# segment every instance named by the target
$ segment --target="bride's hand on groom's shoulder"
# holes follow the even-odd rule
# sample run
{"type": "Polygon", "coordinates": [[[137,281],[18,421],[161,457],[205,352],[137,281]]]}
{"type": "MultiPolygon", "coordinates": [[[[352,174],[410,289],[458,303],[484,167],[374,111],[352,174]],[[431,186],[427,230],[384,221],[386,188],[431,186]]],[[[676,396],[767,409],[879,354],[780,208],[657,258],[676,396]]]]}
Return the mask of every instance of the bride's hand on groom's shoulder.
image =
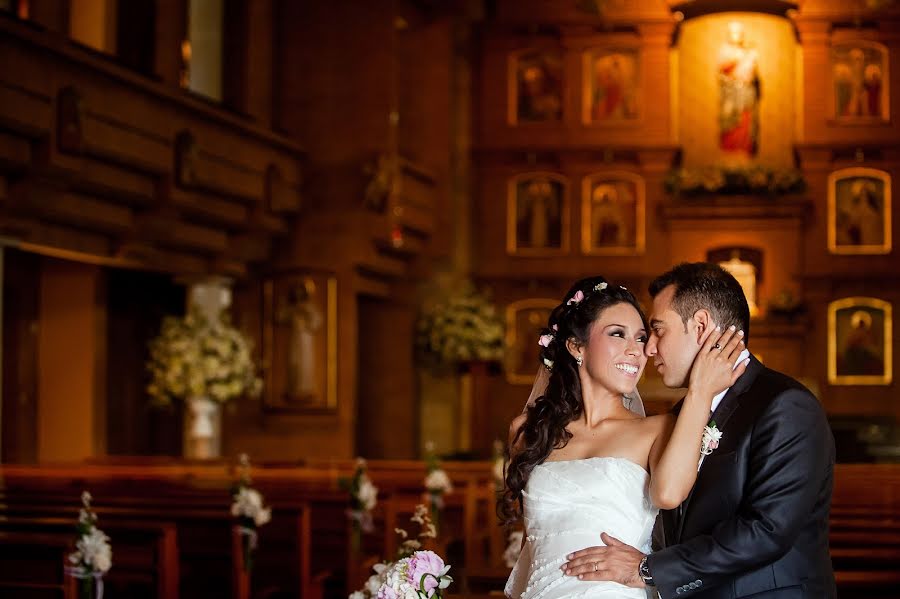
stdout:
{"type": "Polygon", "coordinates": [[[749,360],[745,359],[735,367],[735,363],[740,354],[744,350],[743,331],[736,331],[733,326],[723,331],[718,327],[708,329],[701,339],[701,348],[694,360],[690,375],[689,388],[696,393],[705,398],[710,398],[732,386],[744,371],[749,360]]]}
{"type": "Polygon", "coordinates": [[[574,576],[586,581],[612,581],[633,588],[644,588],[645,586],[639,575],[639,565],[645,554],[633,547],[605,533],[601,533],[601,540],[606,546],[595,546],[577,551],[567,556],[568,561],[560,566],[566,576],[574,576]]]}

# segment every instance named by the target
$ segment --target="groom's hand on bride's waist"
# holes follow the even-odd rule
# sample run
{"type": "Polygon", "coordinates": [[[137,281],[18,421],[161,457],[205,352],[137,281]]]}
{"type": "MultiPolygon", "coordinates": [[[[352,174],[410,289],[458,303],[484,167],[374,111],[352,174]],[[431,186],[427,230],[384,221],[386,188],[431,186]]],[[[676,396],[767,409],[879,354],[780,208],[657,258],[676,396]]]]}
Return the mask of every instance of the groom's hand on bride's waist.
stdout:
{"type": "Polygon", "coordinates": [[[561,568],[567,576],[577,576],[580,580],[592,581],[613,581],[634,588],[644,588],[645,584],[639,574],[640,563],[645,555],[637,549],[605,533],[601,533],[601,540],[606,546],[595,546],[580,550],[568,555],[566,563],[562,564],[561,568]]]}

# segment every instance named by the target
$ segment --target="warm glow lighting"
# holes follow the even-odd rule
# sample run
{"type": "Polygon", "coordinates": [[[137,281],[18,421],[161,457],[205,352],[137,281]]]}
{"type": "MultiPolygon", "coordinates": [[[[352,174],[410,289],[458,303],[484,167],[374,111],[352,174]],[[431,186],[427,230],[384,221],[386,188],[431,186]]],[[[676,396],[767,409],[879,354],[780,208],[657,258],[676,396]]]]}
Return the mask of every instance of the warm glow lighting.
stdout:
{"type": "Polygon", "coordinates": [[[190,40],[183,40],[181,44],[181,48],[182,68],[180,72],[179,83],[182,88],[188,88],[190,84],[190,66],[192,53],[190,40]]]}
{"type": "Polygon", "coordinates": [[[394,226],[391,231],[391,243],[393,247],[398,248],[402,247],[404,244],[404,240],[402,231],[399,226],[394,226]]]}

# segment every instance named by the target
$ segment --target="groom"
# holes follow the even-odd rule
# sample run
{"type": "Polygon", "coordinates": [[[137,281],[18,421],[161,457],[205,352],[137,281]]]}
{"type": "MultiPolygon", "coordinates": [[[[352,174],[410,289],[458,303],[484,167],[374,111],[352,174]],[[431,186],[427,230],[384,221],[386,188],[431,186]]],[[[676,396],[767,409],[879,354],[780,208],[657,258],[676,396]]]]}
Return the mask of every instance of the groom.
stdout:
{"type": "MultiPolygon", "coordinates": [[[[613,580],[631,587],[652,587],[663,598],[734,599],[744,597],[775,599],[829,599],[837,596],[828,546],[828,519],[833,483],[834,443],[823,409],[815,397],[797,381],[767,368],[751,355],[747,368],[730,389],[713,399],[711,419],[722,435],[717,448],[703,459],[693,491],[678,509],[660,512],[666,547],[648,555],[604,533],[600,536],[605,546],[587,548],[571,554],[563,568],[567,574],[587,580],[613,580]]],[[[697,341],[706,327],[734,325],[749,337],[749,307],[738,282],[721,267],[706,263],[680,264],[652,282],[651,336],[645,348],[668,388],[685,387],[700,345],[697,341]]]]}

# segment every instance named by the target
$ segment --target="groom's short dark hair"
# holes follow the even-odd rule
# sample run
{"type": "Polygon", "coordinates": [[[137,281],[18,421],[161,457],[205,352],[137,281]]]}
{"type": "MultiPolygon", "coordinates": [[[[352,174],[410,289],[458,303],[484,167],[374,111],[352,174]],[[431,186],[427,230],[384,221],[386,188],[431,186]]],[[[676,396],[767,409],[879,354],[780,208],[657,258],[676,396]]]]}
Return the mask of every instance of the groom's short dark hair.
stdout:
{"type": "Polygon", "coordinates": [[[699,309],[708,309],[719,326],[725,327],[734,325],[745,333],[744,340],[749,339],[749,331],[750,317],[749,306],[741,286],[733,276],[719,265],[705,262],[681,263],[652,281],[649,288],[650,296],[654,297],[670,285],[674,286],[673,307],[685,325],[699,309]]]}

